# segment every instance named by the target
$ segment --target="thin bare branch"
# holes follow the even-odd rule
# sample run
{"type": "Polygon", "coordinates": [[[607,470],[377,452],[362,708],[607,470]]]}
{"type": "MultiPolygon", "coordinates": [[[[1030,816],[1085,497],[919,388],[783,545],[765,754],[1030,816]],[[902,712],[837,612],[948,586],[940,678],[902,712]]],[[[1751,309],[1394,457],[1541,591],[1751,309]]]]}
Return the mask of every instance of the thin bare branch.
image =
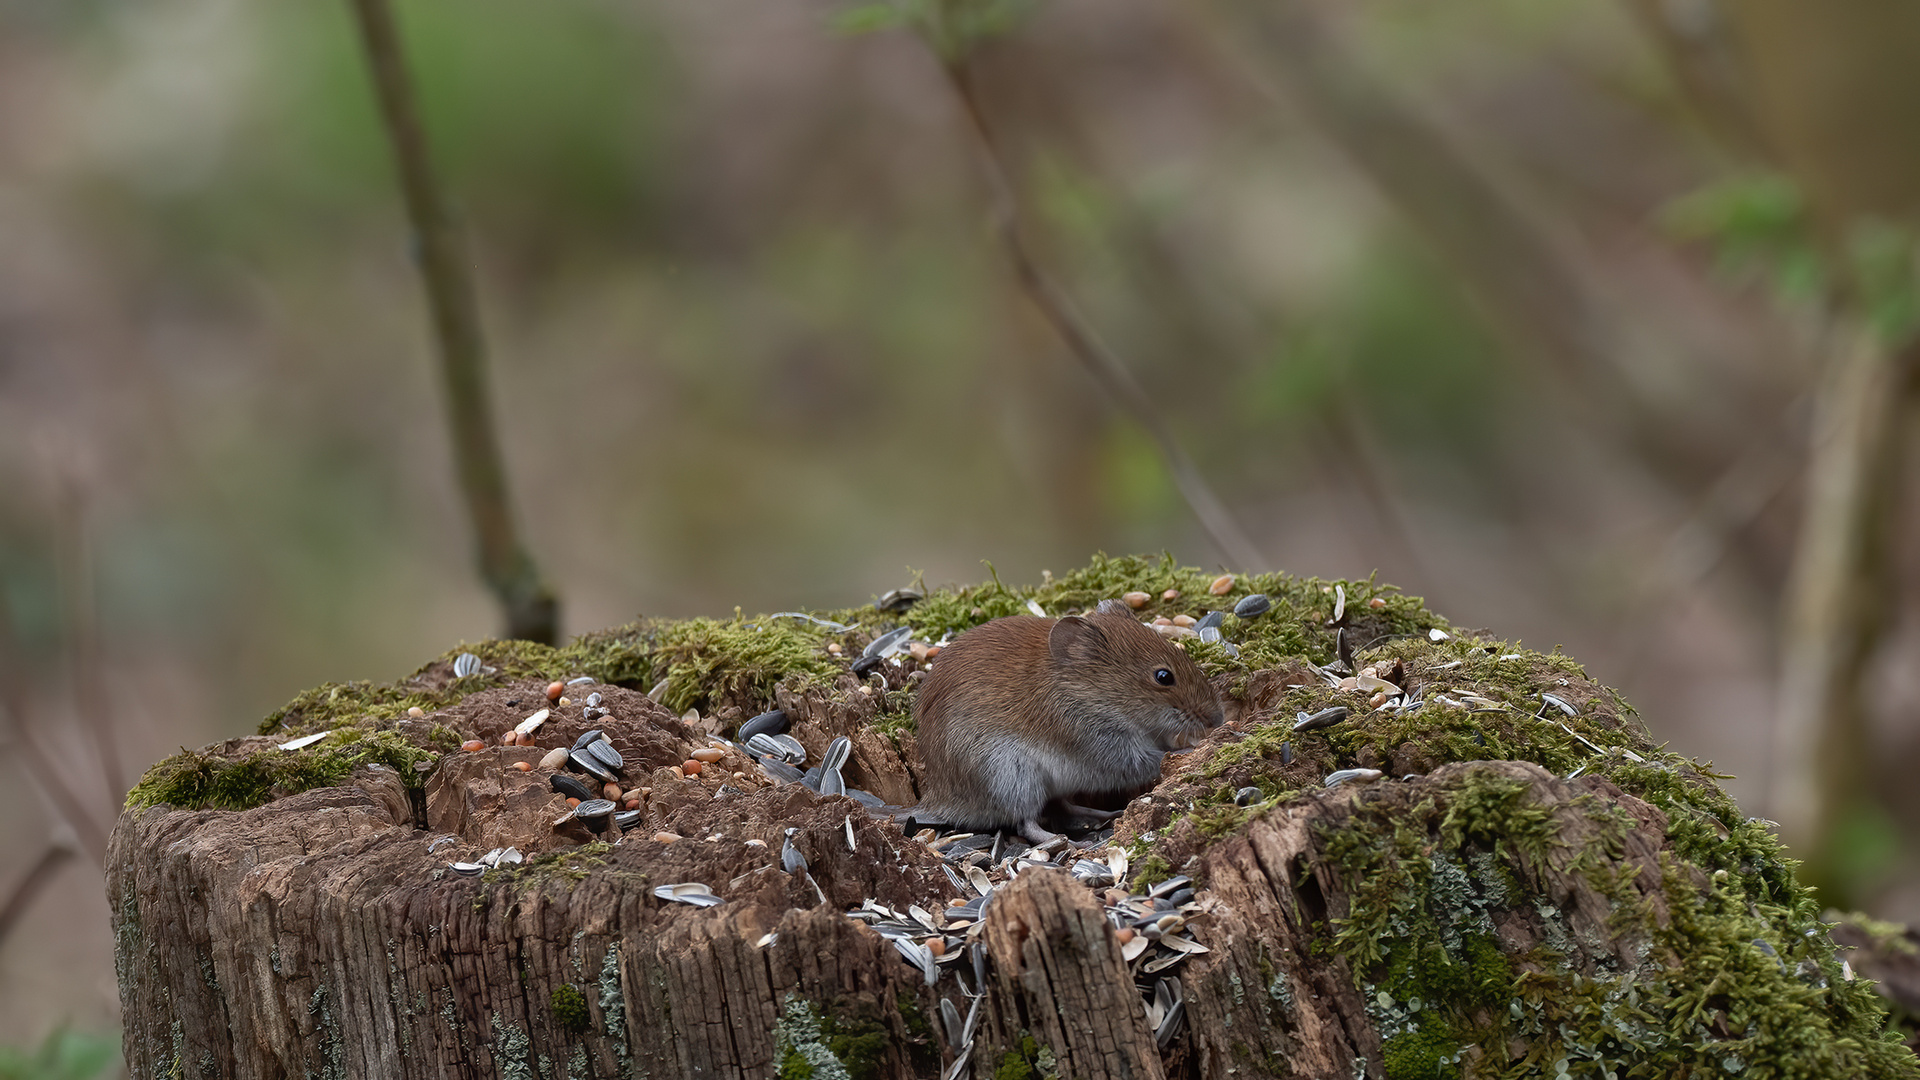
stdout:
{"type": "Polygon", "coordinates": [[[8,619],[0,616],[0,714],[11,726],[11,739],[0,741],[0,750],[12,749],[20,754],[30,779],[42,790],[58,815],[72,828],[85,852],[103,866],[107,843],[104,831],[89,808],[89,802],[82,798],[32,739],[27,724],[28,712],[23,702],[18,661],[12,626],[8,619]]]}
{"type": "Polygon", "coordinates": [[[128,790],[103,684],[104,666],[101,661],[94,568],[85,488],[78,478],[66,474],[60,478],[59,511],[64,566],[61,581],[65,619],[67,664],[72,685],[73,706],[92,742],[105,782],[117,802],[128,790]]]}
{"type": "Polygon", "coordinates": [[[74,854],[68,847],[50,844],[35,864],[15,885],[0,908],[0,943],[4,943],[37,896],[51,881],[60,868],[74,854]]]}
{"type": "Polygon", "coordinates": [[[394,152],[439,349],[449,423],[460,482],[476,534],[481,575],[505,608],[508,636],[553,644],[558,634],[558,602],[517,534],[493,417],[476,296],[461,230],[434,174],[405,59],[388,0],[353,0],[382,116],[394,152]]]}
{"type": "Polygon", "coordinates": [[[1021,232],[1018,200],[973,85],[967,61],[963,57],[943,64],[967,117],[990,189],[995,227],[1022,288],[1067,345],[1069,352],[1156,443],[1174,484],[1228,564],[1243,570],[1260,570],[1267,562],[1202,476],[1131,372],[1095,334],[1064,293],[1037,263],[1021,232]]]}
{"type": "Polygon", "coordinates": [[[55,811],[73,830],[86,854],[100,864],[104,864],[107,839],[102,827],[65,777],[55,769],[51,760],[32,738],[25,728],[20,712],[9,703],[3,707],[13,727],[13,739],[1,745],[18,753],[32,782],[43,791],[55,811]]]}

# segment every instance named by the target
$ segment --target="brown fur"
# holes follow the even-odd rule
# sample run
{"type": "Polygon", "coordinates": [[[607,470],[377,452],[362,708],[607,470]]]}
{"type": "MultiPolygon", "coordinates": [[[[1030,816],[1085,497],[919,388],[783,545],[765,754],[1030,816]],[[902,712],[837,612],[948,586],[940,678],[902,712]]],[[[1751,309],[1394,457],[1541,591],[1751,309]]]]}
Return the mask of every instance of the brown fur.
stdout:
{"type": "Polygon", "coordinates": [[[919,745],[926,767],[926,792],[913,817],[968,828],[1016,826],[1033,836],[1045,804],[1083,793],[1135,793],[1157,782],[1163,753],[1188,746],[1224,719],[1220,699],[1198,665],[1181,650],[1131,617],[1104,605],[1097,613],[1054,620],[1023,616],[996,619],[961,635],[941,653],[914,703],[919,745]],[[1160,669],[1171,673],[1173,686],[1162,686],[1154,676],[1160,669]]]}

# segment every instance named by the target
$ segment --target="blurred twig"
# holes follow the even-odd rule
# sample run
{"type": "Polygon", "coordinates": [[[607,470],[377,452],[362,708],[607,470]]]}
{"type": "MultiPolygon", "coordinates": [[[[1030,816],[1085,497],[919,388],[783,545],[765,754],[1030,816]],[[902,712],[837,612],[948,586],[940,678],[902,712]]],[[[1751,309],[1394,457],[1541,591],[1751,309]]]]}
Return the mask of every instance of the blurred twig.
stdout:
{"type": "Polygon", "coordinates": [[[61,533],[60,549],[68,562],[61,577],[65,616],[67,663],[72,687],[73,705],[94,747],[106,783],[116,802],[126,795],[128,788],[103,689],[104,666],[101,662],[95,583],[85,490],[78,478],[62,475],[58,496],[61,533]]]}
{"type": "Polygon", "coordinates": [[[51,844],[33,866],[14,886],[12,892],[0,906],[0,942],[4,942],[36,897],[73,853],[70,848],[51,844]]]}
{"type": "Polygon", "coordinates": [[[459,226],[434,175],[401,44],[388,0],[353,0],[382,116],[394,152],[437,339],[457,471],[477,537],[481,575],[505,608],[508,636],[552,644],[558,636],[558,602],[516,532],[493,416],[475,291],[459,226]]]}
{"type": "Polygon", "coordinates": [[[11,738],[0,742],[0,748],[10,748],[18,753],[32,782],[44,792],[55,811],[73,830],[85,852],[99,864],[104,865],[107,842],[104,832],[84,801],[33,739],[27,724],[27,711],[23,703],[12,626],[8,619],[0,616],[0,715],[11,727],[11,738]]]}
{"type": "Polygon", "coordinates": [[[1821,888],[1824,901],[1844,907],[1858,901],[1837,870],[1839,835],[1853,811],[1873,802],[1864,672],[1894,611],[1890,549],[1907,423],[1920,379],[1920,337],[1894,349],[1865,329],[1856,329],[1830,359],[1815,397],[1802,525],[1788,582],[1776,724],[1773,813],[1802,836],[1806,879],[1821,888]]]}
{"type": "Polygon", "coordinates": [[[1228,563],[1244,571],[1262,568],[1266,562],[1197,469],[1130,371],[1096,335],[1055,282],[1041,269],[1022,235],[1018,200],[976,92],[967,56],[947,57],[942,65],[969,121],[990,190],[994,223],[1022,288],[1060,336],[1077,361],[1155,441],[1174,484],[1228,563]]]}

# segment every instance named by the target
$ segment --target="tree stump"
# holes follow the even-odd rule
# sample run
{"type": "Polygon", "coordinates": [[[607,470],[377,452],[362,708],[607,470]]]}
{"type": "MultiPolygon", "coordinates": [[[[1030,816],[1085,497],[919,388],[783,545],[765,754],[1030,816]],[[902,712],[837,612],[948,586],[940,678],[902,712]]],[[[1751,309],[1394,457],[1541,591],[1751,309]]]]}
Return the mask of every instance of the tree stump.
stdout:
{"type": "Polygon", "coordinates": [[[1765,823],[1742,818],[1704,767],[1659,750],[1621,702],[1568,661],[1457,633],[1411,599],[1366,581],[1332,585],[1264,575],[1209,594],[1209,576],[1160,560],[1105,560],[1034,590],[991,585],[935,593],[902,617],[867,608],[825,617],[843,630],[789,619],[641,623],[554,649],[508,641],[471,647],[484,670],[456,677],[453,654],[390,686],[321,687],[267,720],[270,732],[163,761],[135,791],[113,834],[108,870],[129,1068],[136,1077],[1121,1077],[1920,1076],[1868,982],[1843,963],[1765,823]],[[911,623],[927,641],[1036,601],[1055,614],[1131,590],[1182,593],[1147,613],[1225,609],[1252,590],[1272,598],[1269,614],[1224,625],[1239,654],[1188,638],[1230,703],[1230,722],[1194,751],[1168,758],[1160,786],[1127,804],[1109,842],[1017,856],[911,836],[854,800],[771,779],[736,745],[689,776],[689,754],[776,703],[815,762],[836,735],[852,739],[847,785],[910,804],[920,767],[906,713],[924,661],[901,654],[859,679],[825,645],[854,658],[891,620],[911,623]],[[596,727],[623,756],[643,823],[621,835],[589,833],[534,762],[596,727]],[[1336,606],[1369,674],[1332,672],[1336,606]],[[659,887],[697,881],[724,901],[705,908],[660,898],[659,887]],[[507,846],[526,857],[467,877],[450,866],[507,846]],[[538,708],[551,710],[530,748],[499,743],[538,708]],[[1331,726],[1295,732],[1296,716],[1339,705],[1351,713],[1331,726]],[[562,703],[548,703],[548,680],[579,678],[562,703]],[[334,734],[300,750],[280,744],[325,729],[334,734]],[[782,868],[789,840],[808,868],[782,868]],[[1380,770],[1328,787],[1329,773],[1380,770]]]}

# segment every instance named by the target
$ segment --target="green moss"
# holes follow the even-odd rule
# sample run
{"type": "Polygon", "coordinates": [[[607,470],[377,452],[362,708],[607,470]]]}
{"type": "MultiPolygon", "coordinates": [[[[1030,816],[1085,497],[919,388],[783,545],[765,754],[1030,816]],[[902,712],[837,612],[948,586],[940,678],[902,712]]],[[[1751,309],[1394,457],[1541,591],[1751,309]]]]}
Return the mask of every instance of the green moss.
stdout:
{"type": "Polygon", "coordinates": [[[563,984],[552,992],[550,1006],[553,1019],[562,1029],[574,1034],[582,1034],[588,1030],[591,1018],[584,992],[569,984],[563,984]]]}
{"type": "Polygon", "coordinates": [[[881,1075],[886,1053],[892,1039],[886,1028],[872,1018],[853,1018],[830,1012],[823,1018],[822,1029],[826,1045],[830,1052],[843,1063],[851,1080],[877,1080],[881,1075]]]}
{"type": "Polygon", "coordinates": [[[417,746],[393,731],[369,732],[359,729],[343,729],[318,744],[295,751],[269,749],[230,759],[209,751],[185,751],[157,763],[127,795],[126,808],[136,810],[163,804],[183,808],[240,810],[258,806],[274,798],[315,788],[344,785],[354,767],[378,763],[394,769],[409,788],[419,789],[425,781],[414,765],[438,760],[440,753],[417,746]]]}
{"type": "MultiPolygon", "coordinates": [[[[1528,785],[1471,771],[1414,808],[1393,813],[1356,804],[1351,818],[1318,834],[1326,868],[1350,903],[1327,927],[1326,952],[1346,956],[1384,1046],[1386,1074],[1394,1080],[1459,1076],[1465,1053],[1477,1054],[1471,1075],[1515,1078],[1554,1074],[1563,1058],[1575,1075],[1723,1075],[1920,1077],[1914,1057],[1887,1031],[1885,1012],[1863,980],[1844,980],[1821,927],[1796,892],[1770,903],[1767,873],[1755,865],[1744,880],[1723,870],[1706,879],[1673,852],[1662,854],[1666,925],[1654,921],[1630,878],[1600,871],[1617,864],[1605,826],[1629,827],[1626,818],[1595,804],[1585,817],[1603,825],[1601,842],[1567,854],[1554,819],[1528,801],[1528,785]],[[1595,965],[1552,898],[1526,893],[1523,870],[1552,851],[1563,869],[1585,874],[1615,903],[1614,918],[1646,939],[1633,965],[1595,965]],[[1494,918],[1516,910],[1538,918],[1543,940],[1520,958],[1500,951],[1494,918]],[[1509,1059],[1508,1046],[1526,1047],[1509,1059]]],[[[1763,832],[1738,836],[1726,857],[1778,866],[1784,862],[1763,832]]]]}
{"type": "Polygon", "coordinates": [[[1019,1035],[1017,1043],[1006,1051],[995,1065],[994,1080],[1048,1080],[1057,1076],[1055,1061],[1051,1048],[1042,1044],[1024,1029],[1019,1035]]]}
{"type": "Polygon", "coordinates": [[[1382,1055],[1385,1072],[1389,1080],[1456,1080],[1461,1074],[1455,1062],[1461,1049],[1459,1040],[1449,1033],[1433,1031],[1409,1031],[1383,1040],[1382,1055]]]}
{"type": "Polygon", "coordinates": [[[724,701],[743,705],[767,702],[782,679],[794,677],[830,680],[846,668],[843,663],[825,652],[830,633],[815,624],[786,618],[746,620],[737,615],[729,621],[698,618],[667,624],[658,636],[653,669],[668,683],[660,701],[678,713],[701,703],[724,701]]]}
{"type": "MultiPolygon", "coordinates": [[[[1137,868],[1129,887],[1135,893],[1143,893],[1153,885],[1173,876],[1171,867],[1164,858],[1158,855],[1147,855],[1134,864],[1137,868]]],[[[1134,856],[1130,856],[1131,863],[1134,856]]]]}

